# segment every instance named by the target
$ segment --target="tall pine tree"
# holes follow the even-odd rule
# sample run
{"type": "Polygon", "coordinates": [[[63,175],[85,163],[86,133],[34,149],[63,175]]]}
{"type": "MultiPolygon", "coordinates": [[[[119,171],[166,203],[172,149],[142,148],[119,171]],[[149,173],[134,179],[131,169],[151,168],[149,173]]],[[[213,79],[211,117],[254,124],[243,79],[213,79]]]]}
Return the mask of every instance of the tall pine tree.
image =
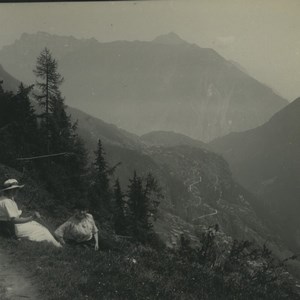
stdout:
{"type": "Polygon", "coordinates": [[[108,214],[112,212],[112,204],[111,206],[112,198],[112,193],[110,187],[110,170],[108,164],[105,159],[105,153],[100,138],[98,141],[97,148],[95,152],[95,161],[92,166],[93,171],[92,172],[92,186],[90,190],[90,200],[94,208],[101,217],[107,218],[108,214]]]}
{"type": "Polygon", "coordinates": [[[144,194],[146,199],[147,199],[148,205],[148,211],[151,218],[152,216],[155,221],[159,204],[163,198],[162,190],[159,184],[157,179],[153,176],[153,174],[149,172],[146,177],[145,182],[144,194]]]}
{"type": "Polygon", "coordinates": [[[43,151],[51,155],[55,154],[64,153],[67,155],[61,156],[53,156],[45,161],[41,161],[39,168],[41,171],[41,175],[48,185],[49,189],[53,190],[54,194],[65,201],[69,202],[85,196],[85,183],[83,178],[86,172],[87,155],[83,143],[76,132],[77,124],[72,124],[70,117],[66,112],[66,107],[60,91],[60,86],[63,82],[63,78],[58,71],[58,66],[57,62],[52,56],[51,52],[46,47],[38,56],[34,72],[37,77],[35,98],[43,109],[43,113],[39,116],[42,118],[40,129],[45,141],[43,151]]]}
{"type": "Polygon", "coordinates": [[[20,164],[17,160],[17,158],[28,156],[32,154],[36,154],[39,148],[39,135],[35,113],[30,101],[29,95],[33,86],[26,87],[21,83],[16,94],[9,92],[4,92],[0,84],[0,137],[1,143],[4,143],[5,147],[0,147],[6,150],[0,154],[2,162],[7,164],[16,168],[20,168],[20,164]]]}
{"type": "Polygon", "coordinates": [[[118,178],[115,182],[114,189],[114,223],[115,233],[123,235],[127,233],[127,225],[125,215],[125,206],[124,195],[122,192],[119,180],[118,178]]]}
{"type": "Polygon", "coordinates": [[[135,170],[133,176],[129,181],[128,192],[127,194],[128,198],[127,205],[128,203],[128,227],[129,231],[136,240],[145,243],[149,241],[153,235],[153,227],[152,223],[151,218],[155,218],[159,201],[162,196],[157,182],[154,177],[150,173],[145,180],[136,174],[135,170]]]}
{"type": "Polygon", "coordinates": [[[40,92],[35,96],[41,106],[44,107],[46,116],[47,116],[52,109],[53,112],[53,107],[56,101],[60,96],[60,92],[59,87],[63,82],[63,77],[59,74],[57,69],[58,67],[57,61],[53,58],[51,53],[48,48],[44,48],[41,52],[37,59],[36,66],[33,72],[39,80],[36,81],[36,86],[40,92]]]}
{"type": "MultiPolygon", "coordinates": [[[[38,92],[34,94],[36,99],[40,105],[44,110],[41,116],[43,121],[42,124],[42,128],[44,128],[47,141],[46,145],[47,149],[47,152],[50,152],[50,141],[51,137],[55,137],[59,130],[59,128],[62,124],[55,124],[60,122],[61,116],[60,114],[64,111],[64,107],[63,100],[59,88],[62,83],[64,79],[58,72],[57,67],[58,69],[57,61],[53,58],[51,53],[48,48],[44,48],[41,52],[37,59],[36,67],[33,71],[37,78],[35,86],[38,90],[38,92]],[[53,114],[51,117],[51,111],[53,114]]],[[[63,124],[65,128],[69,127],[67,124],[63,124]]]]}

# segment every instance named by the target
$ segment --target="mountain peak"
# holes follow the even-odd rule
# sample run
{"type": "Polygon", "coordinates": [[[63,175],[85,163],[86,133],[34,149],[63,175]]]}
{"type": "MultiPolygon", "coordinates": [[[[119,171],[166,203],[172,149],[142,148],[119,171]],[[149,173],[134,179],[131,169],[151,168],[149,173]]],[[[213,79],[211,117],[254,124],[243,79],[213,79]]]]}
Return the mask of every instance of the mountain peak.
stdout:
{"type": "Polygon", "coordinates": [[[47,46],[47,44],[59,44],[59,42],[63,42],[77,44],[82,43],[80,42],[90,41],[94,42],[95,39],[93,38],[90,39],[84,38],[79,39],[71,35],[70,36],[58,35],[42,31],[38,31],[35,33],[27,33],[25,32],[21,34],[20,39],[16,41],[19,42],[27,42],[32,43],[34,40],[34,43],[40,42],[47,46]]]}
{"type": "Polygon", "coordinates": [[[175,33],[173,32],[169,32],[171,33],[164,34],[156,37],[153,41],[153,42],[162,44],[173,45],[183,44],[187,42],[185,41],[181,38],[175,33]]]}

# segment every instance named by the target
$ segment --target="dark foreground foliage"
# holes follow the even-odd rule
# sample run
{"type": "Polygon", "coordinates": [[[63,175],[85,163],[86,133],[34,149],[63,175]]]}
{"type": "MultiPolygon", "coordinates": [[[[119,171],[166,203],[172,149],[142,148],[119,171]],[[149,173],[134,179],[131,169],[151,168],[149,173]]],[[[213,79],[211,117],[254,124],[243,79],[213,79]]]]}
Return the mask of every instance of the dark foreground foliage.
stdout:
{"type": "MultiPolygon", "coordinates": [[[[90,249],[82,248],[72,248],[56,249],[44,243],[32,243],[27,241],[5,240],[1,239],[1,243],[21,264],[26,266],[34,276],[41,291],[42,299],[50,300],[111,299],[271,299],[300,299],[293,289],[294,283],[289,274],[285,272],[282,264],[274,261],[266,248],[255,248],[247,242],[234,242],[228,256],[222,265],[218,264],[216,259],[212,259],[211,253],[203,257],[204,249],[208,244],[204,242],[200,248],[192,249],[186,244],[178,250],[167,249],[163,247],[156,248],[130,243],[112,238],[109,243],[105,240],[100,241],[101,251],[96,252],[90,249]]],[[[213,251],[212,243],[208,247],[213,251]]],[[[203,238],[210,238],[206,233],[203,238]]]]}

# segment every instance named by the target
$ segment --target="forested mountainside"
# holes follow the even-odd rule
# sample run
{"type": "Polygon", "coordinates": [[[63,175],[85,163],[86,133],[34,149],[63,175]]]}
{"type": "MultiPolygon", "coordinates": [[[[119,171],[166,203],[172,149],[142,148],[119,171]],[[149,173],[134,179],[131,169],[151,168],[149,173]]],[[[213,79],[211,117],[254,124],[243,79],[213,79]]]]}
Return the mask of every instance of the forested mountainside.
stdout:
{"type": "Polygon", "coordinates": [[[206,144],[198,140],[194,139],[191,138],[185,135],[171,131],[153,131],[155,132],[150,132],[145,134],[140,137],[140,140],[147,146],[160,146],[169,147],[183,145],[188,145],[194,147],[206,148],[206,144]]]}
{"type": "Polygon", "coordinates": [[[167,34],[148,42],[136,41],[118,41],[107,43],[101,43],[94,39],[77,39],[73,37],[62,37],[40,32],[36,34],[24,34],[14,44],[4,47],[0,52],[0,61],[11,74],[28,84],[34,81],[32,70],[36,58],[43,47],[49,46],[59,61],[59,67],[66,79],[62,90],[67,100],[67,104],[75,107],[136,134],[141,134],[161,130],[181,133],[205,142],[234,131],[240,131],[256,127],[264,123],[276,112],[286,105],[287,101],[277,95],[270,89],[245,73],[231,62],[226,60],[213,50],[185,42],[175,34],[167,34]]]}

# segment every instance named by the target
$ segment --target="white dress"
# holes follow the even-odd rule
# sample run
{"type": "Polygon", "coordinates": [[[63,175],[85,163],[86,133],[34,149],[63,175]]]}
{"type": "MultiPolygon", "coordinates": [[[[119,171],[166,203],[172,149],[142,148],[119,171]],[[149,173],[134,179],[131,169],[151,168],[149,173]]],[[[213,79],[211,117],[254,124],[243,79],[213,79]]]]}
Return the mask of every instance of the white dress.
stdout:
{"type": "MultiPolygon", "coordinates": [[[[18,238],[23,238],[27,239],[31,241],[36,241],[38,242],[45,241],[50,243],[57,247],[62,247],[60,243],[56,241],[56,240],[46,227],[35,221],[28,222],[19,224],[15,224],[15,233],[18,238]]],[[[0,197],[0,220],[7,221],[13,218],[19,218],[22,213],[22,211],[18,209],[16,202],[6,197],[0,197]]]]}

